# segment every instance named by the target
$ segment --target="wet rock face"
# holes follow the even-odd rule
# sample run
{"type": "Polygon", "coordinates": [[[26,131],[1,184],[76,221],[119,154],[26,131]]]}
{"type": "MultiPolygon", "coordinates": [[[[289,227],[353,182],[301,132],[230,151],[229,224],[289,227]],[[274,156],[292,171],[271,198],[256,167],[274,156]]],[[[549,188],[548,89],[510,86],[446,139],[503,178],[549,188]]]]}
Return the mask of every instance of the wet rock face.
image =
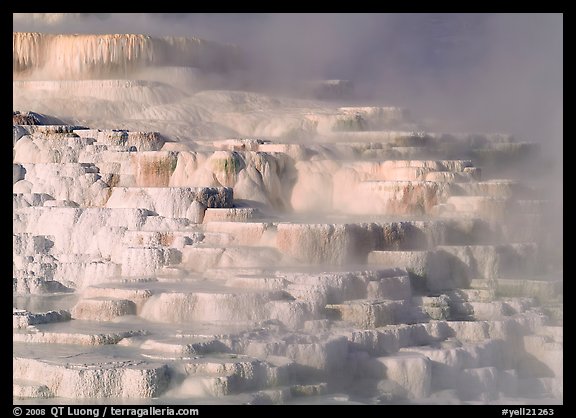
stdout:
{"type": "Polygon", "coordinates": [[[40,121],[38,117],[32,112],[22,113],[18,111],[14,112],[13,113],[13,124],[16,125],[35,125],[40,124],[40,121]]]}
{"type": "Polygon", "coordinates": [[[340,265],[359,261],[361,255],[355,253],[359,251],[363,236],[362,230],[355,225],[315,224],[279,224],[277,231],[277,247],[285,254],[305,264],[331,264],[340,265]]]}
{"type": "MultiPolygon", "coordinates": [[[[242,91],[211,90],[198,92],[152,80],[151,67],[144,80],[82,80],[103,73],[113,76],[124,63],[128,72],[159,61],[201,78],[201,70],[175,67],[181,60],[173,55],[164,63],[162,44],[207,68],[231,66],[234,50],[196,40],[156,39],[140,35],[104,35],[101,50],[84,50],[77,57],[63,51],[64,67],[52,77],[63,80],[25,81],[30,70],[51,69],[59,45],[93,45],[93,38],[35,34],[14,34],[15,104],[38,105],[41,112],[13,112],[13,400],[49,398],[104,403],[122,398],[139,403],[335,403],[505,403],[563,402],[562,273],[543,214],[547,204],[525,172],[527,146],[504,135],[447,134],[421,131],[404,108],[376,106],[337,106],[324,102],[283,98],[242,91]],[[90,108],[102,118],[89,126],[68,125],[48,114],[51,107],[75,120],[89,121],[90,108]],[[497,178],[503,160],[514,178],[497,178]]],[[[342,81],[323,83],[315,94],[345,97],[350,85],[342,81]]]]}
{"type": "Polygon", "coordinates": [[[38,113],[29,111],[27,112],[13,111],[13,125],[61,125],[65,123],[63,121],[57,118],[43,114],[38,113]]]}
{"type": "Polygon", "coordinates": [[[126,77],[150,64],[165,65],[190,65],[215,71],[225,71],[240,63],[239,50],[235,47],[195,38],[180,38],[176,37],[154,38],[150,36],[135,34],[93,35],[73,35],[13,32],[13,73],[18,78],[25,78],[35,71],[43,71],[51,77],[57,79],[78,79],[126,77]]]}

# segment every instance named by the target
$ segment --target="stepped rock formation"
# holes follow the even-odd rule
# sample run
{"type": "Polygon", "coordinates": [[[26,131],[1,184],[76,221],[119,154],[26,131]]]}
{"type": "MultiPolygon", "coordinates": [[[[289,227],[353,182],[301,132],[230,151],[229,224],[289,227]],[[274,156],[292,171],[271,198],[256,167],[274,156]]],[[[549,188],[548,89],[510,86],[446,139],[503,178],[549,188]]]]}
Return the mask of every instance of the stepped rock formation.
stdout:
{"type": "Polygon", "coordinates": [[[461,134],[423,131],[404,109],[387,106],[352,106],[223,89],[193,92],[158,81],[124,79],[141,67],[167,65],[224,71],[238,60],[236,49],[193,39],[153,38],[142,35],[58,35],[14,33],[13,204],[13,390],[14,403],[62,401],[164,403],[514,403],[563,403],[562,266],[546,225],[546,202],[530,180],[529,169],[538,159],[538,147],[501,134],[461,134]],[[27,80],[35,70],[44,70],[45,80],[27,80]]]}
{"type": "Polygon", "coordinates": [[[224,71],[240,64],[240,53],[234,46],[221,44],[197,38],[171,37],[157,38],[145,35],[136,34],[87,35],[81,34],[57,34],[13,32],[13,73],[15,79],[24,79],[39,70],[52,79],[78,79],[128,77],[136,70],[155,65],[191,66],[204,69],[224,71]]]}

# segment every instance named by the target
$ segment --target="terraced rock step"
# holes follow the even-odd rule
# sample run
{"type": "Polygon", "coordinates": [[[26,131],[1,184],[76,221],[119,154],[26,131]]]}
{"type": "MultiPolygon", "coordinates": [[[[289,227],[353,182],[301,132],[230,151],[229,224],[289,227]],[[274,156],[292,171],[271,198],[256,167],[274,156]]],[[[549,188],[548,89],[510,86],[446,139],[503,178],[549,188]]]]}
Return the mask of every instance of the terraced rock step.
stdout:
{"type": "MultiPolygon", "coordinates": [[[[13,370],[15,378],[35,381],[48,388],[49,393],[59,397],[70,398],[96,398],[101,397],[124,398],[149,398],[157,396],[165,390],[168,382],[167,371],[167,366],[128,360],[105,363],[56,363],[17,357],[13,357],[13,370]]],[[[46,391],[39,391],[45,396],[46,391]]]]}
{"type": "Polygon", "coordinates": [[[275,97],[261,93],[222,89],[222,82],[239,62],[236,48],[194,39],[155,39],[141,35],[58,37],[39,34],[15,34],[15,77],[13,127],[13,402],[180,404],[402,404],[563,403],[563,333],[562,250],[548,215],[556,203],[529,168],[541,167],[537,145],[518,141],[509,135],[430,132],[412,118],[406,109],[393,106],[344,106],[350,82],[331,80],[314,84],[304,98],[275,97]],[[28,80],[29,70],[51,67],[59,80],[28,80]],[[62,52],[56,69],[56,39],[63,45],[101,46],[95,49],[62,52]],[[140,80],[90,79],[117,76],[122,67],[126,74],[139,74],[140,80]],[[312,100],[312,95],[334,95],[338,102],[312,100]],[[197,68],[179,66],[182,57],[192,59],[197,68]],[[182,56],[163,56],[161,44],[182,56]]]}
{"type": "Polygon", "coordinates": [[[115,187],[106,203],[106,207],[111,208],[144,208],[163,216],[170,218],[191,218],[197,216],[190,211],[199,210],[192,203],[197,202],[206,207],[232,207],[232,190],[227,188],[127,188],[115,187]]]}

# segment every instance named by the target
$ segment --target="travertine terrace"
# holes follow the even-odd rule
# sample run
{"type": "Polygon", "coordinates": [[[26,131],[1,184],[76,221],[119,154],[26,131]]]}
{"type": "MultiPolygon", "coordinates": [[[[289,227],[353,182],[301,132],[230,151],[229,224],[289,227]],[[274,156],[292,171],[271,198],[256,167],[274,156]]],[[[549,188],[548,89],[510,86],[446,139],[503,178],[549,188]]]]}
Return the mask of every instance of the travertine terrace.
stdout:
{"type": "Polygon", "coordinates": [[[14,33],[13,212],[13,402],[277,404],[302,403],[563,403],[562,265],[551,244],[543,217],[547,203],[526,174],[529,166],[538,163],[538,146],[501,134],[430,132],[411,118],[408,110],[389,106],[349,106],[341,101],[351,89],[350,83],[331,80],[321,85],[321,96],[338,97],[340,101],[280,97],[247,91],[200,88],[216,81],[209,75],[242,65],[238,49],[196,39],[157,38],[141,35],[52,35],[14,33]]]}

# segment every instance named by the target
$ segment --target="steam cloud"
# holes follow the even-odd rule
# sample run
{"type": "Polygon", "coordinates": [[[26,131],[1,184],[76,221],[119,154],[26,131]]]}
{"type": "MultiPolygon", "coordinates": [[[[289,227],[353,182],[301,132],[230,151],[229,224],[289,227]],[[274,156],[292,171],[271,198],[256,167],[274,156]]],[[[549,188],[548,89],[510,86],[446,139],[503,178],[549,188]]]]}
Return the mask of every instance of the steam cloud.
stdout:
{"type": "Polygon", "coordinates": [[[247,53],[253,71],[258,73],[258,78],[266,77],[269,85],[296,78],[337,78],[353,80],[361,96],[408,107],[418,114],[441,119],[444,129],[507,131],[529,141],[545,141],[547,145],[560,146],[562,135],[562,100],[563,94],[562,47],[563,18],[561,14],[243,14],[81,14],[14,14],[14,30],[59,33],[141,33],[156,36],[194,36],[226,43],[236,43],[247,53]]]}

